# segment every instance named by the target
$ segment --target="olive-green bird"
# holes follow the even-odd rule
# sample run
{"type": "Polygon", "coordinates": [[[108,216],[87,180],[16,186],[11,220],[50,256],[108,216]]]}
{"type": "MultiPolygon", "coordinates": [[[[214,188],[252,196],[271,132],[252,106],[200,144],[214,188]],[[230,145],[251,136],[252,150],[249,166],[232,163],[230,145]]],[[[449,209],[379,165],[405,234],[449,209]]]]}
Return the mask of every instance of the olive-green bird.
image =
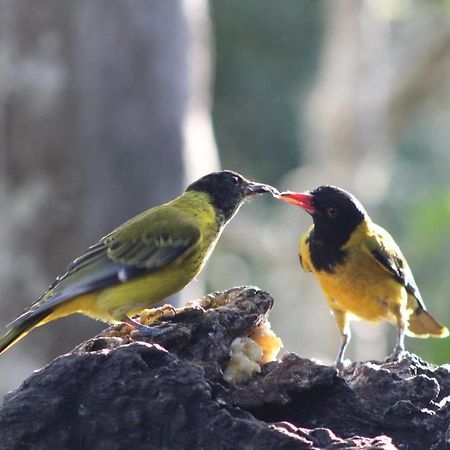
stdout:
{"type": "Polygon", "coordinates": [[[362,319],[373,322],[386,321],[396,324],[398,329],[397,342],[393,356],[398,357],[404,350],[404,339],[405,333],[410,336],[424,338],[432,336],[441,338],[449,335],[448,329],[440,324],[428,313],[405,257],[389,233],[372,221],[362,205],[352,194],[333,186],[322,186],[312,191],[303,193],[284,192],[278,198],[303,209],[311,215],[314,223],[301,238],[299,252],[301,265],[305,270],[313,273],[319,282],[336,320],[342,339],[336,362],[337,366],[342,366],[344,359],[344,353],[351,336],[349,322],[353,319],[362,319]]]}
{"type": "Polygon", "coordinates": [[[255,194],[278,192],[270,186],[251,182],[231,170],[208,174],[188,186],[183,194],[170,202],[150,209],[129,220],[103,238],[70,264],[64,273],[58,277],[48,290],[23,313],[9,325],[10,329],[0,340],[0,353],[5,351],[34,328],[56,319],[75,313],[81,313],[95,319],[109,323],[126,322],[151,335],[151,329],[130,318],[145,309],[163,300],[185,287],[201,270],[214,248],[225,226],[235,214],[245,199],[255,194]]]}

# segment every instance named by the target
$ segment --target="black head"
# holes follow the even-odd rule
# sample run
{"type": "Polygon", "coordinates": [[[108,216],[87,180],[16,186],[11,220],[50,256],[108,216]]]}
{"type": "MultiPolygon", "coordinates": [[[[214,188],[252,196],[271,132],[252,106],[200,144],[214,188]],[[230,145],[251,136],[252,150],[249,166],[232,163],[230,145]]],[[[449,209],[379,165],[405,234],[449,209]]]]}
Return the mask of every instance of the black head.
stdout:
{"type": "Polygon", "coordinates": [[[314,232],[316,237],[322,241],[339,246],[344,244],[349,238],[352,232],[366,217],[366,213],[361,203],[351,194],[337,187],[325,185],[306,193],[282,193],[280,198],[290,203],[294,204],[303,208],[312,216],[314,223],[314,232]]]}
{"type": "Polygon", "coordinates": [[[191,184],[187,187],[186,191],[191,191],[193,190],[208,193],[211,198],[211,202],[225,222],[229,220],[234,214],[242,203],[244,199],[252,195],[271,192],[274,196],[278,194],[277,190],[271,186],[248,181],[238,173],[226,170],[227,171],[216,172],[206,175],[191,184]]]}

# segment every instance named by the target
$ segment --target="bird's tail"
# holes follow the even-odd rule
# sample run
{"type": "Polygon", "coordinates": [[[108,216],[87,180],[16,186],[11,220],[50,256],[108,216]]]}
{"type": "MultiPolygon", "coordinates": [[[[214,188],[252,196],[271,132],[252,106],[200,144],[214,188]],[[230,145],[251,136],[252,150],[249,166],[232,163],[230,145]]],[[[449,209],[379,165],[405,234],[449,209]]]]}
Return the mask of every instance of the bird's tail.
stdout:
{"type": "Polygon", "coordinates": [[[50,308],[49,310],[45,310],[35,315],[32,315],[27,319],[13,326],[4,336],[0,338],[0,355],[8,349],[35,327],[41,325],[45,318],[54,311],[50,308]]]}
{"type": "Polygon", "coordinates": [[[409,318],[409,323],[407,333],[408,335],[419,338],[426,338],[431,337],[444,338],[449,335],[449,330],[434,319],[428,312],[421,308],[417,308],[411,315],[409,318]]]}

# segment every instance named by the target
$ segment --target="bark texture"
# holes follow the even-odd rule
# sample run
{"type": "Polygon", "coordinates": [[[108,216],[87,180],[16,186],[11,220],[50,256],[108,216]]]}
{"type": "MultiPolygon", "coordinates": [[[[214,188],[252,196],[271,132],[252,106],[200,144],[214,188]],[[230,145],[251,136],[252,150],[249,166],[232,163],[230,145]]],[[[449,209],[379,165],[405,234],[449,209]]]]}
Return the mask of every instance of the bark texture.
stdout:
{"type": "Polygon", "coordinates": [[[378,449],[438,450],[448,448],[450,441],[449,418],[450,375],[447,368],[433,366],[410,354],[397,361],[354,363],[339,376],[335,369],[289,353],[280,360],[263,365],[260,372],[245,383],[229,384],[223,380],[223,371],[229,359],[230,345],[235,338],[249,335],[264,321],[273,301],[269,294],[252,287],[241,287],[213,294],[172,314],[166,314],[152,323],[161,333],[157,338],[149,339],[125,326],[111,328],[36,372],[17,390],[8,394],[0,411],[1,449],[95,448],[100,449],[378,449]]]}

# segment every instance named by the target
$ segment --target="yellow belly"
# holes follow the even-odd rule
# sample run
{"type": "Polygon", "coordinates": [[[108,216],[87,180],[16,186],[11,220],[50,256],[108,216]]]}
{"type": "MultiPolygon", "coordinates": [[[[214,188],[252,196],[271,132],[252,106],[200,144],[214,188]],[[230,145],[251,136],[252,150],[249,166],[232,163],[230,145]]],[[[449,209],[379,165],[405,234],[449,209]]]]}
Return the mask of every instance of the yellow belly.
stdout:
{"type": "Polygon", "coordinates": [[[350,313],[355,317],[374,322],[386,320],[394,323],[395,319],[393,312],[406,306],[407,296],[406,290],[396,281],[373,259],[363,252],[354,252],[350,250],[346,263],[336,266],[334,273],[320,272],[314,271],[314,275],[317,277],[326,296],[331,308],[350,313]]]}
{"type": "Polygon", "coordinates": [[[176,266],[171,266],[142,277],[137,278],[126,283],[114,286],[104,290],[98,294],[95,303],[95,309],[102,314],[105,310],[111,316],[112,320],[119,321],[125,316],[132,316],[138,314],[144,309],[154,305],[177,292],[187,285],[195,276],[199,270],[198,264],[191,267],[188,265],[179,264],[176,266]]]}

